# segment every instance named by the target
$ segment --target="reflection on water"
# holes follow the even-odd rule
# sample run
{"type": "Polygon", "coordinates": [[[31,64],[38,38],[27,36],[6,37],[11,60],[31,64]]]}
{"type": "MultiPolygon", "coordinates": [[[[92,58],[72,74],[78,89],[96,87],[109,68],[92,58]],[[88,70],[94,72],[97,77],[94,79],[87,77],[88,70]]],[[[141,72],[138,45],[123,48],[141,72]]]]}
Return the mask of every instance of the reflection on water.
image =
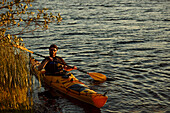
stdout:
{"type": "MultiPolygon", "coordinates": [[[[116,111],[123,112],[166,112],[170,111],[170,59],[170,45],[169,10],[170,2],[166,0],[144,0],[140,1],[132,0],[92,0],[88,1],[72,0],[66,1],[43,0],[39,1],[36,1],[34,9],[37,9],[43,6],[49,8],[51,12],[55,13],[60,12],[64,21],[59,26],[55,23],[49,26],[49,30],[45,32],[37,32],[33,35],[29,34],[23,36],[28,48],[33,51],[44,55],[48,55],[48,48],[50,44],[54,43],[58,45],[59,47],[58,55],[64,58],[67,63],[71,65],[74,65],[90,72],[98,72],[104,74],[109,78],[114,79],[98,84],[91,84],[89,76],[77,71],[73,71],[73,74],[79,79],[96,91],[100,93],[108,92],[108,100],[104,107],[100,109],[103,112],[112,112],[116,111]]],[[[58,109],[63,112],[86,112],[86,109],[60,96],[59,99],[54,99],[56,102],[53,109],[58,109]]],[[[54,100],[47,96],[46,98],[52,101],[54,100]]],[[[46,108],[51,108],[52,104],[50,104],[46,108]]],[[[43,58],[37,57],[39,61],[43,58]]],[[[44,102],[44,100],[39,100],[40,102],[44,102]]]]}

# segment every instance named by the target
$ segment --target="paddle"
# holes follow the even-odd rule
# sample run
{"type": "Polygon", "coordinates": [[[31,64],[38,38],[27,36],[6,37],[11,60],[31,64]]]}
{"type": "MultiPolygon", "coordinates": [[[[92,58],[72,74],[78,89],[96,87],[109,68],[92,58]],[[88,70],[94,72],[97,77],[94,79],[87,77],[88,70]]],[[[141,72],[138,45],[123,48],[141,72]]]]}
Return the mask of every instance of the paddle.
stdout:
{"type": "MultiPolygon", "coordinates": [[[[91,76],[95,81],[105,81],[107,79],[106,76],[100,73],[92,72],[90,73],[85,71],[81,69],[76,68],[78,69],[77,70],[87,74],[91,76]]],[[[13,46],[26,51],[30,53],[34,54],[41,57],[46,58],[46,57],[42,55],[29,50],[26,48],[21,46],[15,45],[13,45],[13,46]]]]}
{"type": "Polygon", "coordinates": [[[15,45],[13,43],[13,46],[26,51],[30,53],[34,54],[41,57],[46,58],[45,56],[39,54],[29,50],[26,48],[21,46],[15,45]]]}
{"type": "Polygon", "coordinates": [[[88,74],[96,81],[106,81],[107,77],[106,79],[106,76],[100,73],[92,72],[90,73],[85,71],[81,69],[76,69],[84,73],[88,74]]]}

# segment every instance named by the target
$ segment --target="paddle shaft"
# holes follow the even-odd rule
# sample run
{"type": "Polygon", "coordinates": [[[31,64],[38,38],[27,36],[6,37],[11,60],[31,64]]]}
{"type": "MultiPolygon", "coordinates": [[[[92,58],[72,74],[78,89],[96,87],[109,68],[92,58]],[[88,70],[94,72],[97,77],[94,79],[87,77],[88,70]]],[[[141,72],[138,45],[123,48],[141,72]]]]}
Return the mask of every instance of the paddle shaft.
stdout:
{"type": "Polygon", "coordinates": [[[46,58],[46,57],[42,55],[37,53],[32,53],[34,54],[41,57],[46,58]]]}
{"type": "Polygon", "coordinates": [[[84,73],[89,74],[89,72],[87,72],[81,69],[77,68],[77,70],[84,73]]]}

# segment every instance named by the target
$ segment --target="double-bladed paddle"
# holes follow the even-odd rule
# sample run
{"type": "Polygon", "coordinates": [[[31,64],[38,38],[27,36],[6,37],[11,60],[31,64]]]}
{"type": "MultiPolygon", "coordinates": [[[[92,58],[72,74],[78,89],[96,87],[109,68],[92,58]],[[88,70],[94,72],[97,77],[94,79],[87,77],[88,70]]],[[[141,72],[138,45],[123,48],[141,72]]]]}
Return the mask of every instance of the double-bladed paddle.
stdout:
{"type": "MultiPolygon", "coordinates": [[[[105,75],[101,74],[102,73],[90,72],[90,73],[78,68],[77,69],[77,70],[87,74],[91,76],[95,81],[100,81],[101,82],[106,80],[107,79],[105,75]]],[[[24,50],[28,52],[36,55],[41,57],[46,58],[46,57],[40,54],[39,54],[27,49],[28,48],[22,47],[24,46],[13,45],[13,46],[18,48],[22,50],[24,50]]]]}

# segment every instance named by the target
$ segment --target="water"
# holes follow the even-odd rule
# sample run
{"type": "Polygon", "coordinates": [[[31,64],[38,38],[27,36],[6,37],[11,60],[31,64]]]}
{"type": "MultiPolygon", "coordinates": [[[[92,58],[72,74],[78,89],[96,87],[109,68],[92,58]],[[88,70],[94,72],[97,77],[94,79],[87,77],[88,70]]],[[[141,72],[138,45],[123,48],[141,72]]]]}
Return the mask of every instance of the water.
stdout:
{"type": "MultiPolygon", "coordinates": [[[[100,109],[85,107],[66,98],[60,97],[51,98],[48,96],[42,94],[38,99],[37,103],[41,103],[47,111],[45,112],[89,112],[89,111],[106,113],[119,112],[140,112],[144,113],[153,112],[167,113],[170,112],[170,35],[170,1],[166,0],[87,0],[41,0],[37,0],[33,5],[32,10],[47,7],[52,12],[56,14],[60,12],[63,19],[62,23],[58,25],[54,23],[50,25],[50,29],[44,32],[36,32],[33,34],[28,34],[23,36],[27,48],[33,51],[48,56],[48,47],[53,43],[57,44],[59,48],[58,55],[64,58],[67,63],[71,65],[75,65],[80,68],[92,72],[99,72],[114,80],[99,84],[94,84],[89,76],[77,71],[73,71],[76,77],[96,91],[102,93],[108,92],[108,100],[104,107],[100,109]]],[[[37,92],[44,93],[44,90],[35,90],[35,96],[37,92]]],[[[39,60],[42,60],[42,58],[34,56],[39,60]]]]}

